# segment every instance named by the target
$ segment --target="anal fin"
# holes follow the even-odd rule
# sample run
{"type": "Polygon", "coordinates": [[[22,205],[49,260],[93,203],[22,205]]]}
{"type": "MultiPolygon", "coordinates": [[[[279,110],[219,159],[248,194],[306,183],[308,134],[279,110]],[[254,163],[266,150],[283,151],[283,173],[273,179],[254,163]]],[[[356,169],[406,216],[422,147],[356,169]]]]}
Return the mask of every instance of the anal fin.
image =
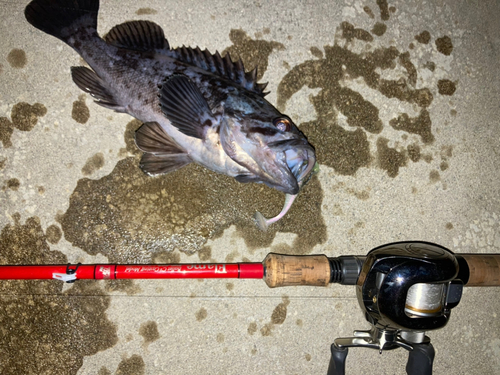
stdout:
{"type": "Polygon", "coordinates": [[[146,122],[136,132],[135,137],[135,141],[138,148],[145,152],[140,162],[140,168],[149,175],[156,175],[169,173],[181,168],[192,161],[186,152],[174,142],[157,122],[146,122]]]}
{"type": "Polygon", "coordinates": [[[81,66],[77,67],[71,67],[72,78],[75,84],[82,90],[88,93],[96,99],[95,102],[104,107],[120,112],[126,112],[124,107],[117,102],[113,95],[107,87],[106,83],[93,71],[86,67],[81,66]]]}

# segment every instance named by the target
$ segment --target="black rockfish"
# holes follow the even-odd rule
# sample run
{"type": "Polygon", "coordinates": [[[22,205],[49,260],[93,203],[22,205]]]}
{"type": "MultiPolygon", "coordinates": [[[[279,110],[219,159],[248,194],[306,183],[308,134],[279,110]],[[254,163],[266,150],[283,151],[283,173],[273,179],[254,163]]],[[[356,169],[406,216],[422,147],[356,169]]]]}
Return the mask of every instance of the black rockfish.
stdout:
{"type": "Polygon", "coordinates": [[[144,153],[140,163],[142,170],[150,175],[168,173],[194,162],[214,171],[234,177],[237,181],[263,183],[287,194],[286,203],[280,215],[268,220],[257,212],[257,224],[263,229],[284,215],[300,190],[310,178],[316,168],[315,151],[291,120],[265,100],[264,84],[256,83],[256,69],[246,74],[241,59],[234,63],[227,54],[223,59],[218,53],[212,54],[205,50],[184,47],[171,49],[160,26],[148,21],[130,21],[113,27],[103,39],[97,33],[98,0],[34,0],[25,9],[26,20],[35,27],[63,41],[80,54],[90,67],[71,67],[72,79],[79,88],[93,96],[97,104],[116,111],[130,114],[145,124],[135,134],[136,144],[144,153]]]}

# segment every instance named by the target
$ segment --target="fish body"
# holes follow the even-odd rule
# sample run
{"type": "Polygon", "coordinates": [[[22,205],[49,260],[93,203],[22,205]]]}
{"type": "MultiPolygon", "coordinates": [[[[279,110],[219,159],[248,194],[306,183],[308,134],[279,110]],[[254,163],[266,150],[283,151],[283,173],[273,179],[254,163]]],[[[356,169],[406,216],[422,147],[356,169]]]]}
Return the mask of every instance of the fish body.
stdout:
{"type": "Polygon", "coordinates": [[[60,39],[80,54],[90,67],[72,67],[72,77],[77,86],[94,97],[96,103],[116,111],[127,113],[145,123],[136,133],[136,144],[144,153],[140,165],[144,172],[153,175],[168,173],[194,162],[214,171],[233,177],[240,182],[263,183],[294,197],[311,177],[316,161],[314,149],[290,118],[282,114],[264,98],[265,85],[256,83],[256,69],[246,74],[241,60],[233,62],[227,54],[223,59],[218,53],[212,55],[208,51],[184,47],[171,49],[161,27],[149,21],[130,21],[113,27],[103,39],[97,33],[98,0],[34,0],[26,7],[25,16],[33,26],[60,39]]]}

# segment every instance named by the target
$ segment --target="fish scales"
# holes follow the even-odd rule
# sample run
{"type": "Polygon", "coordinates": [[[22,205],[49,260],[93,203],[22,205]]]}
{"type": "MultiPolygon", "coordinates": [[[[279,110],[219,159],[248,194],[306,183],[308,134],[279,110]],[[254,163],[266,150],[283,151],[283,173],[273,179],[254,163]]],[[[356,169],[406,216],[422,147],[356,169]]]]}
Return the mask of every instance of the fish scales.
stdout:
{"type": "Polygon", "coordinates": [[[205,49],[184,47],[171,49],[161,27],[150,21],[129,21],[114,27],[102,39],[97,32],[98,0],[33,0],[25,9],[26,19],[35,27],[63,41],[80,54],[90,67],[72,67],[72,77],[77,86],[94,97],[97,104],[116,111],[127,113],[145,123],[136,133],[136,144],[144,153],[140,163],[141,170],[150,175],[168,173],[194,162],[216,172],[228,175],[243,183],[253,182],[262,183],[285,193],[287,197],[284,208],[278,216],[268,220],[258,213],[255,219],[260,228],[265,230],[269,224],[278,220],[287,212],[296,196],[317,169],[315,150],[289,117],[281,113],[264,98],[266,84],[256,83],[257,69],[245,72],[241,59],[233,62],[229,55],[212,54],[205,49]]]}

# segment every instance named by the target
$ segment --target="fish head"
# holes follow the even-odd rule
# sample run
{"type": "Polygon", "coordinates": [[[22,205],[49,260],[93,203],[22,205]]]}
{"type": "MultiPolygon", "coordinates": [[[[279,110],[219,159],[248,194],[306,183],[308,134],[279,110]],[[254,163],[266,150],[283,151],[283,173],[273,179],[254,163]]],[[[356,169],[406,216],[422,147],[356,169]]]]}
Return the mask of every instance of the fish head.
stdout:
{"type": "Polygon", "coordinates": [[[261,182],[286,194],[295,195],[310,179],[317,169],[315,151],[304,135],[288,116],[282,114],[262,97],[247,97],[244,103],[240,97],[239,105],[226,106],[232,111],[226,111],[221,129],[221,144],[227,154],[235,161],[249,170],[247,175],[235,176],[241,182],[261,182]]]}

